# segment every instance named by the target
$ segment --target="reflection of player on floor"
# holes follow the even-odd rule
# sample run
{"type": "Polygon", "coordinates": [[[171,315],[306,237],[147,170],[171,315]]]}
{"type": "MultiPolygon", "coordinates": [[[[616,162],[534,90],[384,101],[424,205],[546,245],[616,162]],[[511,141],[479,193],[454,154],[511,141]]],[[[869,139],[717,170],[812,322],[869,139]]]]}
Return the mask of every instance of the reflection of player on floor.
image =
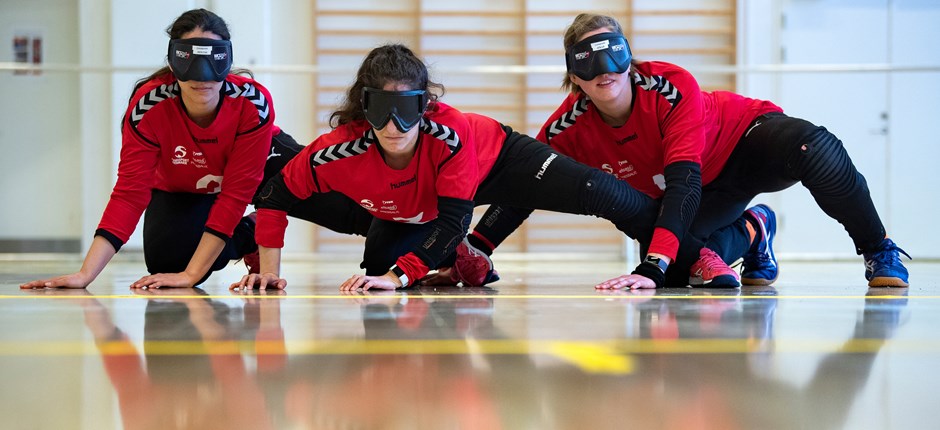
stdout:
{"type": "MultiPolygon", "coordinates": [[[[123,425],[125,429],[174,428],[274,428],[266,399],[256,380],[258,376],[248,371],[235,336],[238,332],[231,319],[229,307],[219,302],[206,299],[175,299],[168,295],[155,297],[147,303],[144,328],[144,356],[140,355],[128,335],[114,324],[107,309],[94,298],[83,298],[78,300],[84,309],[86,325],[92,333],[99,348],[104,366],[118,397],[123,425]],[[205,348],[205,354],[196,354],[186,351],[179,355],[168,354],[160,348],[174,344],[183,344],[193,348],[205,348]]],[[[280,300],[260,300],[259,303],[246,303],[245,313],[259,315],[258,325],[250,331],[265,350],[257,355],[257,374],[279,372],[286,364],[278,312],[280,300]]],[[[205,294],[200,290],[194,289],[194,294],[205,294]]]]}
{"type": "MultiPolygon", "coordinates": [[[[423,428],[502,429],[531,428],[538,415],[533,381],[522,379],[531,376],[532,363],[527,356],[482,354],[385,354],[366,355],[310,356],[290,361],[296,380],[287,391],[288,417],[292,424],[305,428],[328,428],[327,421],[337,428],[423,428]],[[515,405],[514,410],[499,407],[505,404],[515,405]],[[365,399],[365,403],[348,399],[365,399]]],[[[435,300],[433,295],[372,293],[358,298],[366,343],[381,345],[385,341],[394,342],[451,341],[468,349],[473,342],[504,338],[493,322],[493,298],[473,297],[435,300]]],[[[491,294],[492,290],[478,289],[473,294],[491,294]]]]}
{"type": "MultiPolygon", "coordinates": [[[[629,300],[626,306],[635,307],[639,318],[639,339],[660,341],[665,345],[687,341],[695,346],[696,353],[665,352],[632,354],[636,368],[632,375],[613,377],[606,375],[586,375],[573,369],[560,369],[540,375],[540,404],[549,405],[553,412],[551,425],[558,428],[609,428],[611,422],[628,422],[630,428],[718,428],[722,429],[813,428],[837,429],[845,427],[847,417],[869,379],[880,349],[896,332],[907,303],[905,298],[866,298],[850,338],[836,343],[833,352],[818,357],[808,382],[799,382],[772,373],[773,367],[767,360],[811,360],[810,352],[775,352],[774,322],[777,299],[771,290],[744,287],[741,294],[767,296],[759,299],[725,298],[686,300],[652,298],[644,302],[629,300]],[[708,343],[734,349],[726,353],[701,351],[708,343]]],[[[878,296],[895,291],[905,296],[907,291],[872,288],[867,295],[878,296]]]]}

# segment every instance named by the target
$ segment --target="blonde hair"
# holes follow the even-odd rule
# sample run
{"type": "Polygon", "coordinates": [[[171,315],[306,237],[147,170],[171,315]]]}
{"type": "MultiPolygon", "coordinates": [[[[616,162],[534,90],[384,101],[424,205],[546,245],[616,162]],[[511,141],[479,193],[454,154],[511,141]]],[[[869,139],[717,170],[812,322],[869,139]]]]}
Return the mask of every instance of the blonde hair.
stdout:
{"type": "MultiPolygon", "coordinates": [[[[564,48],[566,52],[575,44],[587,33],[599,29],[606,28],[616,33],[623,34],[622,28],[619,22],[613,17],[604,15],[589,13],[581,13],[575,17],[573,21],[566,29],[563,40],[564,48]]],[[[570,73],[566,73],[562,82],[562,88],[569,92],[581,92],[580,87],[572,81],[570,73]]]]}

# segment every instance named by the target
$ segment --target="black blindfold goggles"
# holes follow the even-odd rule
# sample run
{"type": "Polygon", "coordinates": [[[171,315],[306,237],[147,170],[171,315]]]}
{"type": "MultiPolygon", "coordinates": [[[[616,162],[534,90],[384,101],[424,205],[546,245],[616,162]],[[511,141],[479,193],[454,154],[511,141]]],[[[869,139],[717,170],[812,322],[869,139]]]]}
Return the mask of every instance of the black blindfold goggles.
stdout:
{"type": "Polygon", "coordinates": [[[232,41],[203,38],[190,38],[188,39],[176,39],[170,40],[168,48],[168,58],[174,74],[179,81],[209,81],[222,82],[231,70],[232,62],[232,41]]]}
{"type": "Polygon", "coordinates": [[[365,118],[374,129],[379,130],[385,127],[391,119],[397,129],[403,133],[408,131],[419,123],[427,107],[428,101],[427,92],[423,90],[397,91],[386,91],[367,87],[363,87],[361,99],[365,118]]]}
{"type": "Polygon", "coordinates": [[[629,45],[622,34],[609,32],[594,35],[576,43],[566,51],[566,61],[567,71],[586,81],[591,80],[604,73],[623,73],[628,70],[632,56],[629,45]]]}

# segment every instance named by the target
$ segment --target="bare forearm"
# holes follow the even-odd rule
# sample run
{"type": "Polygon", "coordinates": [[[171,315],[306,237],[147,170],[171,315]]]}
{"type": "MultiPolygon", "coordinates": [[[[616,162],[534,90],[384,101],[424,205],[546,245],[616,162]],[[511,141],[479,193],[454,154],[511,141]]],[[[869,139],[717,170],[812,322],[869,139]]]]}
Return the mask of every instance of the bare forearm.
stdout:
{"type": "Polygon", "coordinates": [[[92,282],[101,272],[111,260],[117,252],[108,240],[101,236],[96,235],[84,259],[80,272],[87,277],[88,283],[92,282]]]}
{"type": "Polygon", "coordinates": [[[260,273],[263,274],[268,273],[280,276],[281,248],[270,248],[259,245],[260,269],[260,273]]]}
{"type": "Polygon", "coordinates": [[[201,279],[210,269],[224,248],[227,243],[217,236],[210,233],[204,233],[185,271],[188,276],[192,278],[194,283],[201,279]]]}

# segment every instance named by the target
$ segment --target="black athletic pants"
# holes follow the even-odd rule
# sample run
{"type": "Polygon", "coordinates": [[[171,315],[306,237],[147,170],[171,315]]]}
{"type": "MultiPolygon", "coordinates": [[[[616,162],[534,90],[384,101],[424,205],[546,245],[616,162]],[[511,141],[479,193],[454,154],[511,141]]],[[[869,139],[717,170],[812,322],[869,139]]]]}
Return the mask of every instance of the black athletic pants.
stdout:
{"type": "MultiPolygon", "coordinates": [[[[143,235],[145,262],[149,273],[176,273],[185,270],[203,235],[210,210],[218,195],[212,194],[172,193],[153,189],[151,200],[145,213],[143,235]]],[[[288,215],[314,223],[338,232],[366,236],[372,217],[367,211],[344,195],[335,192],[325,193],[315,193],[308,199],[301,201],[292,208],[288,215]]],[[[222,269],[231,261],[258,249],[254,239],[254,222],[245,216],[237,226],[222,252],[211,268],[199,283],[204,282],[212,272],[222,269]]],[[[267,159],[262,184],[275,175],[303,148],[289,135],[282,131],[272,138],[272,150],[267,159]]]]}
{"type": "Polygon", "coordinates": [[[866,180],[856,169],[841,141],[825,129],[802,119],[790,117],[782,113],[768,113],[757,118],[736,146],[719,176],[703,188],[701,204],[689,232],[690,244],[683,243],[684,250],[677,260],[677,267],[689,268],[699,255],[689,251],[702,243],[719,254],[729,264],[744,255],[750,244],[742,213],[754,197],[762,193],[781,191],[799,182],[808,189],[820,208],[828,215],[843,225],[855,244],[856,252],[860,254],[877,246],[885,236],[885,229],[872,201],[866,180]]]}
{"type": "MultiPolygon", "coordinates": [[[[506,126],[507,137],[494,165],[477,190],[473,200],[476,205],[495,204],[603,217],[614,223],[621,231],[636,239],[649,241],[651,233],[650,229],[640,230],[636,226],[653,225],[659,203],[604,172],[579,163],[531,137],[513,131],[506,126]]],[[[404,255],[428,234],[429,225],[406,224],[375,219],[367,237],[362,267],[370,277],[385,274],[400,256],[404,255]]],[[[453,265],[453,257],[441,263],[441,268],[453,265]]]]}
{"type": "MultiPolygon", "coordinates": [[[[681,242],[676,260],[668,267],[666,287],[683,287],[688,285],[689,269],[699,257],[699,249],[706,246],[719,254],[729,264],[743,256],[749,248],[750,242],[743,212],[754,197],[761,193],[780,191],[800,182],[808,189],[824,212],[844,225],[860,253],[877,246],[884,237],[884,228],[871,200],[865,179],[855,168],[841,142],[824,128],[781,113],[769,113],[756,118],[737,145],[719,176],[703,188],[701,203],[688,232],[681,242]]],[[[490,208],[475,229],[497,246],[529,216],[533,205],[517,207],[498,205],[490,208]]],[[[639,241],[643,255],[647,253],[660,202],[646,197],[646,201],[635,205],[642,213],[631,215],[637,224],[621,230],[639,241]]],[[[552,191],[545,195],[533,189],[530,199],[553,199],[552,191]]],[[[478,204],[499,202],[477,200],[478,204]]]]}

